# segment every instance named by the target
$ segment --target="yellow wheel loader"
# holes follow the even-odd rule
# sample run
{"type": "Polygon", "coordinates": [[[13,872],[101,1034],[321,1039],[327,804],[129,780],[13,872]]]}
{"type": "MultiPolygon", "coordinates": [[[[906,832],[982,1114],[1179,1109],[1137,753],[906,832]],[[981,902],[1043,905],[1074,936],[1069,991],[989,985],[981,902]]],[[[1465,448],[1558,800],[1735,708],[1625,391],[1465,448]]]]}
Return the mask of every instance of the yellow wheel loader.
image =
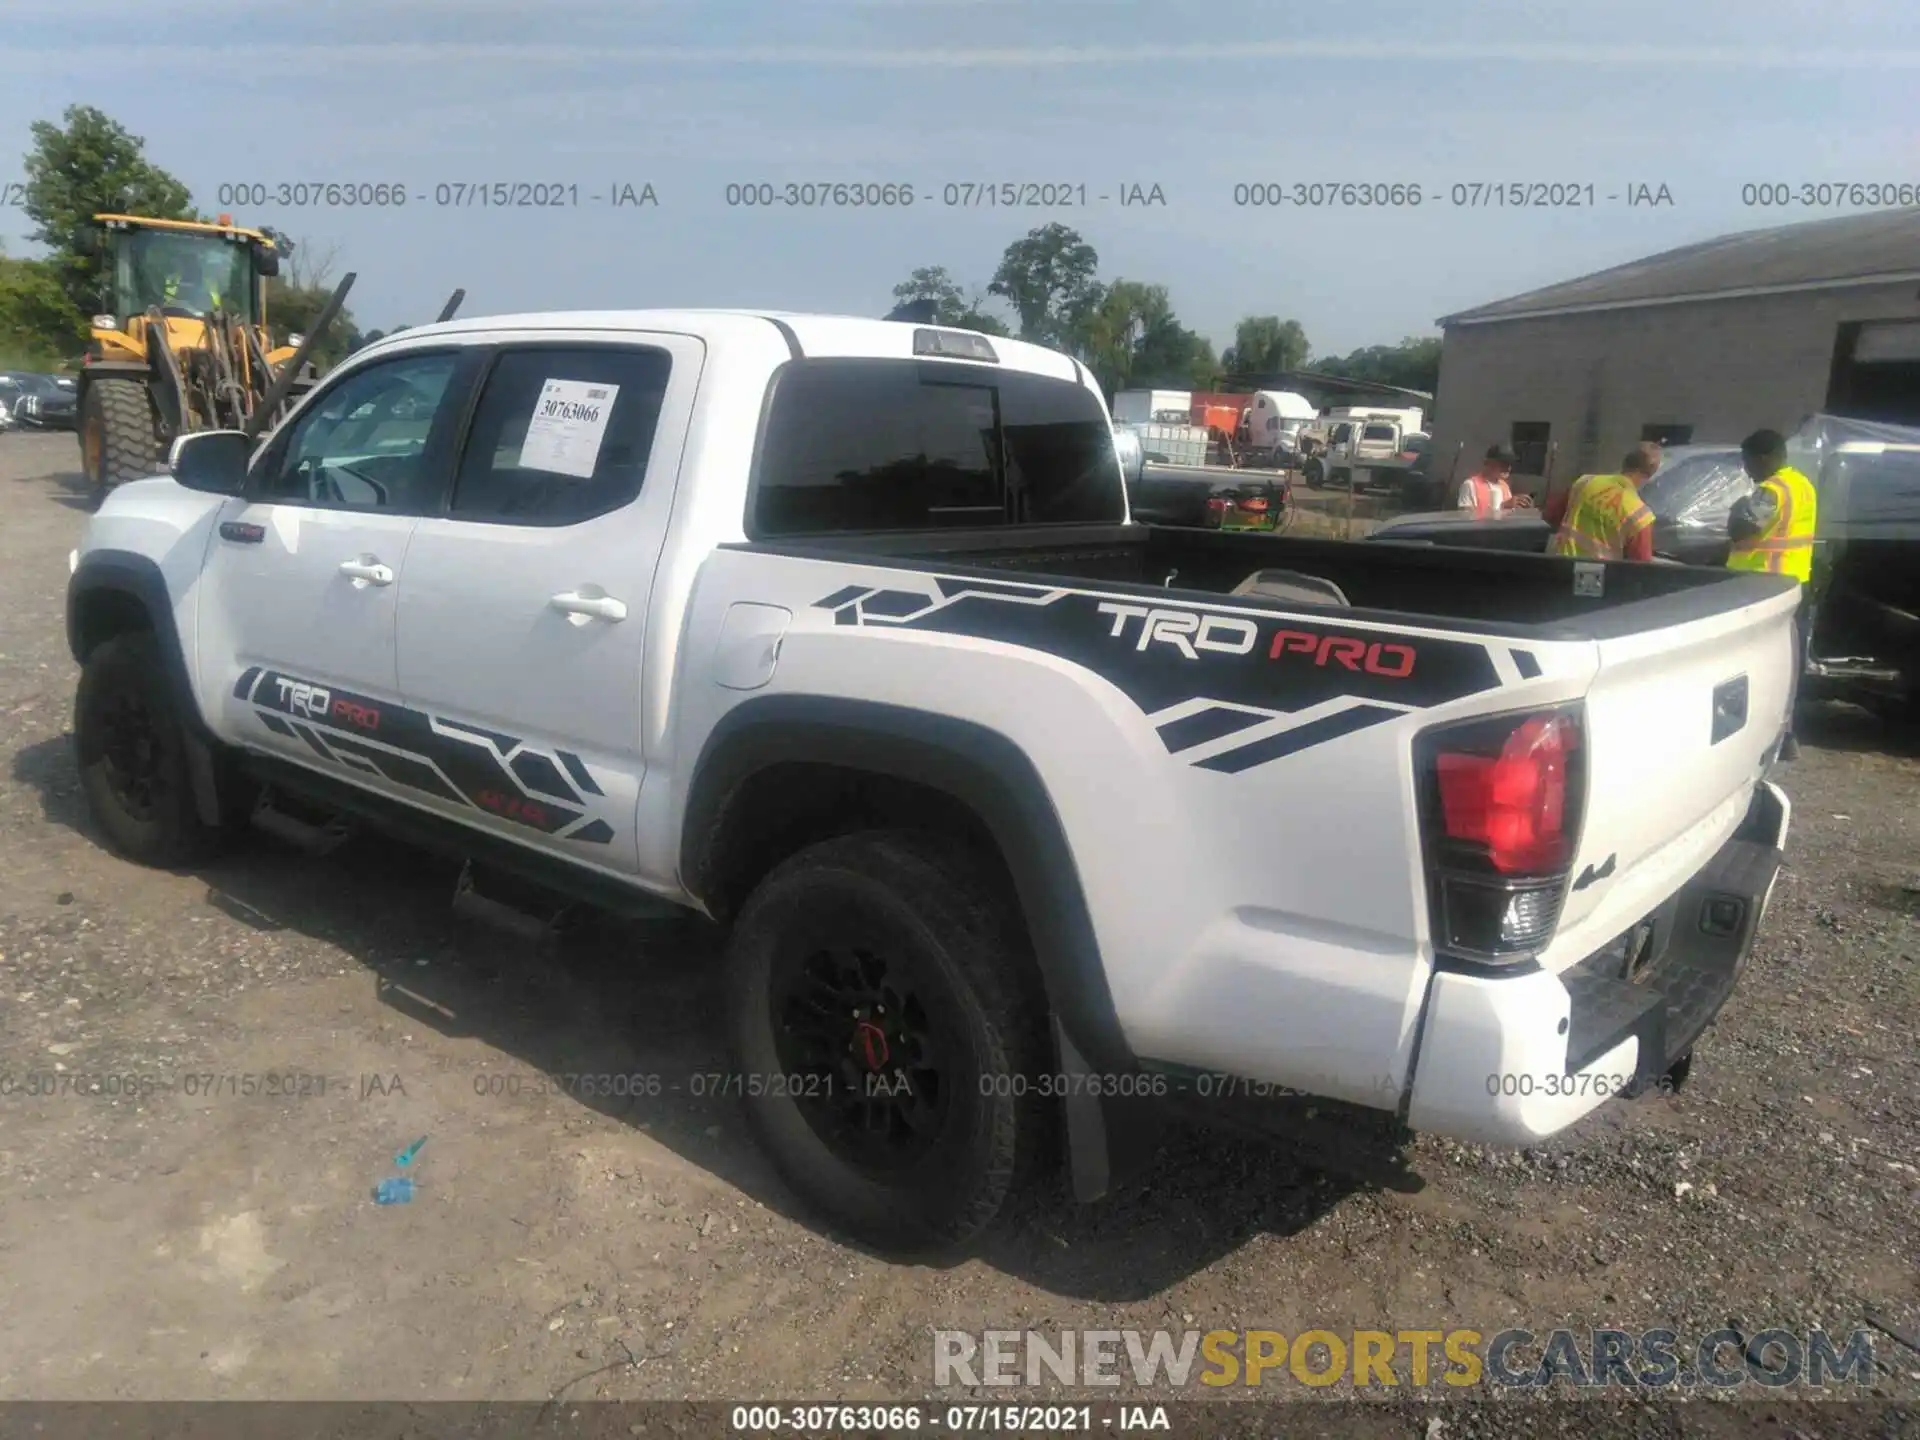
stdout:
{"type": "Polygon", "coordinates": [[[104,227],[112,259],[111,312],[93,316],[87,359],[79,374],[78,428],[85,474],[96,502],[116,485],[160,473],[175,438],[206,429],[243,429],[257,435],[314,381],[307,355],[342,303],[354,276],[346,276],[309,336],[286,336],[275,346],[266,323],[265,280],[276,275],[292,244],[271,230],[238,227],[224,214],[213,224],[107,214],[94,217],[104,227]]]}

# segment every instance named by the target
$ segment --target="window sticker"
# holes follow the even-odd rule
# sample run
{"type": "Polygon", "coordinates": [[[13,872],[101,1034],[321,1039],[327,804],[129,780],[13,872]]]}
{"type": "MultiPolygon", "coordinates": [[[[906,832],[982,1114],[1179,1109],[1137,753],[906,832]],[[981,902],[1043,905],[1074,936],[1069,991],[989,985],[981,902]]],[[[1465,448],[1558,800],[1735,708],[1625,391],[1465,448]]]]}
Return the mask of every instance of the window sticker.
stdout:
{"type": "Polygon", "coordinates": [[[619,386],[559,379],[547,379],[537,400],[520,456],[520,467],[584,479],[592,479],[619,386]]]}

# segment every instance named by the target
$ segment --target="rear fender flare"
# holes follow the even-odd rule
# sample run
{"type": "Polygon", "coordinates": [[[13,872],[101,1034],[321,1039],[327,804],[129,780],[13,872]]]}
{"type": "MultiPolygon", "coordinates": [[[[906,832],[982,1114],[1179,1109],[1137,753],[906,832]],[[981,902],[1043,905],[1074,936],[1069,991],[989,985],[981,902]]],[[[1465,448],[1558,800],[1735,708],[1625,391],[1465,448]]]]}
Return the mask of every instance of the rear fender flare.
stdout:
{"type": "Polygon", "coordinates": [[[728,712],[708,737],[696,765],[681,833],[682,879],[689,892],[705,901],[714,884],[716,830],[727,802],[755,773],[780,762],[824,764],[918,783],[961,802],[984,821],[1012,876],[1051,1008],[1082,1055],[1097,1068],[1129,1068],[1134,1061],[1118,1022],[1078,869],[1044,781],[1024,751],[1002,734],[956,718],[869,701],[785,695],[751,698],[728,712]]]}
{"type": "MultiPolygon", "coordinates": [[[[782,763],[824,764],[916,783],[959,801],[984,822],[1011,874],[1049,1006],[1056,1061],[1062,1073],[1083,1080],[1136,1072],[1139,1067],[1118,1021],[1077,866],[1045,783],[1030,758],[1008,737],[968,721],[875,702],[808,696],[764,696],[747,700],[726,714],[708,737],[695,767],[681,838],[682,884],[705,903],[715,884],[716,843],[728,799],[763,768],[782,763]]],[[[1072,1189],[1081,1202],[1096,1201],[1148,1162],[1157,1149],[1161,1118],[1140,1101],[1113,1098],[1096,1082],[1065,1085],[1061,1108],[1072,1189]]]]}

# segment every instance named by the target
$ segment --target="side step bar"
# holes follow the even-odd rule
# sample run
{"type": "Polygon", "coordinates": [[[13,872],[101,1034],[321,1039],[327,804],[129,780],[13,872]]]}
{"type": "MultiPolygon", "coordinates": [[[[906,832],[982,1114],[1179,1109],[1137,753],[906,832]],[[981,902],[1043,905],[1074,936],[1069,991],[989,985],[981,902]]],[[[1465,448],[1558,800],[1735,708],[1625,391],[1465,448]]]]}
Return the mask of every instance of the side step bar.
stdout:
{"type": "Polygon", "coordinates": [[[469,859],[464,863],[456,884],[452,907],[455,914],[495,928],[542,948],[557,942],[575,915],[574,907],[563,904],[544,917],[533,911],[483,893],[478,887],[474,863],[469,859]]]}
{"type": "Polygon", "coordinates": [[[474,828],[395,801],[304,767],[257,754],[245,760],[245,772],[263,786],[263,797],[255,816],[271,812],[258,826],[305,849],[325,837],[324,853],[358,830],[382,833],[464,864],[463,883],[456,891],[456,903],[466,914],[493,916],[485,901],[520,911],[543,931],[555,923],[545,899],[550,895],[557,907],[581,907],[644,923],[679,923],[702,918],[702,911],[655,895],[562,857],[505,841],[474,828]],[[536,892],[521,905],[482,894],[464,900],[461,892],[485,889],[536,892]],[[287,813],[271,800],[278,793],[307,813],[337,817],[317,824],[287,813]],[[485,886],[485,879],[498,876],[505,886],[485,886]]]}
{"type": "Polygon", "coordinates": [[[262,787],[250,818],[253,826],[312,857],[325,856],[340,847],[352,834],[352,826],[343,816],[335,815],[318,824],[300,818],[277,807],[271,787],[262,787]]]}

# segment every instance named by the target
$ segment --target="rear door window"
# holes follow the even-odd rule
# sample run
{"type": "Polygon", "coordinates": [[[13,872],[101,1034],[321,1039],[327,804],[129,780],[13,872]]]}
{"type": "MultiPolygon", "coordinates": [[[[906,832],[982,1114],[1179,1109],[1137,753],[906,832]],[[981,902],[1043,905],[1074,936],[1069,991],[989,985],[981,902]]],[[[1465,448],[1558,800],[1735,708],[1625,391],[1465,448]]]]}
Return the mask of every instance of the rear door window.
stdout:
{"type": "Polygon", "coordinates": [[[640,494],[673,364],[666,351],[644,346],[531,346],[503,351],[486,380],[461,459],[450,512],[454,519],[533,525],[576,525],[629,504],[640,494]]]}

